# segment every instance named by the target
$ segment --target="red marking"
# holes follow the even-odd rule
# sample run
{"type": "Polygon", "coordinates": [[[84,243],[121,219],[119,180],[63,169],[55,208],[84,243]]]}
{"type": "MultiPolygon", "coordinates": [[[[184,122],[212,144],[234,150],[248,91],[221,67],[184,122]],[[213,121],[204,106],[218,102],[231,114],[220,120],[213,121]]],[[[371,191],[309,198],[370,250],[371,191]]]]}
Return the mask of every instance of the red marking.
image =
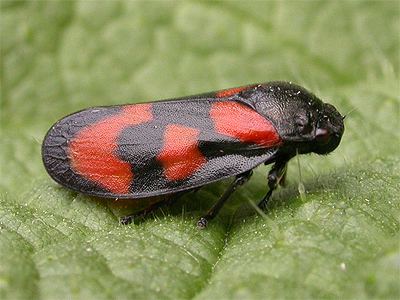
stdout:
{"type": "Polygon", "coordinates": [[[220,98],[229,97],[234,95],[240,92],[248,89],[252,87],[253,86],[242,86],[244,87],[239,87],[223,90],[219,91],[216,93],[216,97],[220,98]]]}
{"type": "Polygon", "coordinates": [[[235,138],[243,142],[255,143],[264,147],[269,147],[278,145],[281,143],[281,139],[272,123],[252,109],[243,104],[232,101],[223,101],[219,102],[214,102],[210,111],[210,115],[214,123],[215,130],[219,133],[225,135],[235,138]]]}
{"type": "Polygon", "coordinates": [[[69,156],[72,168],[75,172],[87,179],[91,180],[115,194],[127,194],[134,175],[131,170],[131,165],[127,162],[121,160],[115,153],[118,146],[117,139],[122,129],[127,126],[134,125],[150,121],[152,117],[150,104],[124,105],[122,111],[118,114],[104,119],[81,130],[69,143],[69,156]]]}
{"type": "Polygon", "coordinates": [[[206,163],[206,159],[200,151],[198,147],[198,139],[200,132],[198,129],[183,126],[177,124],[167,125],[164,135],[164,146],[157,158],[161,163],[164,169],[164,174],[167,179],[171,181],[180,180],[184,179],[191,175],[203,165],[206,163]]]}

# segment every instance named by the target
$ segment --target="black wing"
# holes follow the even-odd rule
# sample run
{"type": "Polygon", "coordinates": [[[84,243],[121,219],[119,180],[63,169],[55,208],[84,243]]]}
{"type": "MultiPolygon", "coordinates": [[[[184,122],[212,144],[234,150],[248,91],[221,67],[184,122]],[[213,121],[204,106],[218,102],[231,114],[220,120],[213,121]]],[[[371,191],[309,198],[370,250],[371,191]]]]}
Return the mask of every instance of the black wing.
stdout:
{"type": "Polygon", "coordinates": [[[120,198],[141,198],[187,190],[245,172],[262,163],[273,161],[281,140],[270,122],[249,107],[231,98],[215,98],[208,95],[202,98],[191,98],[184,100],[165,101],[142,104],[92,108],[68,116],[56,123],[49,131],[43,143],[43,161],[48,172],[60,184],[84,193],[101,197],[120,198]]]}

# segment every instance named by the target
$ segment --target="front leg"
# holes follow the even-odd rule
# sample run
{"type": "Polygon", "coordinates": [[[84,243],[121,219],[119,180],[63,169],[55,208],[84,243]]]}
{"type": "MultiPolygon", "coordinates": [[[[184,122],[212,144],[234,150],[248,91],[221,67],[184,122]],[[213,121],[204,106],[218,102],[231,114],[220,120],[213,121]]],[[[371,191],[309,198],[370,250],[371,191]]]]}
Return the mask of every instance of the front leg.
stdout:
{"type": "Polygon", "coordinates": [[[269,190],[267,193],[260,202],[259,201],[258,207],[262,209],[265,209],[270,198],[273,192],[278,186],[279,185],[283,185],[285,181],[287,169],[287,166],[288,160],[284,159],[286,160],[280,160],[275,163],[272,168],[268,174],[268,184],[269,190]]]}

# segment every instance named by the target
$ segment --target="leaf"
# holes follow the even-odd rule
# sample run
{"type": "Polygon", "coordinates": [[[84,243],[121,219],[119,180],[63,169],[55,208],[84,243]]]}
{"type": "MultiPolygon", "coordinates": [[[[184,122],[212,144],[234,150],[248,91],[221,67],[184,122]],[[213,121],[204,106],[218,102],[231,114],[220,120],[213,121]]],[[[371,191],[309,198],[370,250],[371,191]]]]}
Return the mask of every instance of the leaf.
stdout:
{"type": "Polygon", "coordinates": [[[399,35],[400,9],[397,2],[327,2],[323,1],[303,2],[169,2],[113,1],[105,2],[1,1],[1,88],[0,271],[0,299],[53,299],[57,298],[94,299],[228,299],[303,298],[394,299],[400,297],[398,282],[400,269],[399,132],[399,35]],[[226,181],[207,186],[194,195],[189,195],[136,224],[121,227],[116,218],[132,210],[131,202],[95,199],[69,191],[50,180],[41,164],[40,146],[47,129],[62,116],[85,107],[160,99],[270,80],[291,80],[305,86],[349,116],[345,120],[346,129],[340,148],[327,157],[303,156],[289,164],[289,185],[275,194],[265,214],[258,213],[253,206],[265,193],[267,167],[260,167],[247,185],[238,190],[232,200],[206,230],[198,231],[195,222],[225,189],[226,181]],[[299,195],[302,185],[306,193],[299,195]]]}

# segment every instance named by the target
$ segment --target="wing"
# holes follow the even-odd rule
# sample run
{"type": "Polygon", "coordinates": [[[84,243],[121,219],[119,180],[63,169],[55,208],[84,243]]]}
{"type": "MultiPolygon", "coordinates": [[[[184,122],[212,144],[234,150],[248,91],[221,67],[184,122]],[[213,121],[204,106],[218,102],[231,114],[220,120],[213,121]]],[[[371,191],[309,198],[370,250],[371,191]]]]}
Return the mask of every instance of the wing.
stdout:
{"type": "Polygon", "coordinates": [[[49,174],[60,184],[84,193],[101,197],[130,198],[141,198],[177,192],[190,189],[245,172],[264,162],[272,161],[281,141],[273,125],[251,108],[231,98],[232,94],[238,93],[222,91],[219,96],[208,94],[202,97],[131,105],[91,108],[68,116],[56,123],[48,132],[43,143],[42,152],[44,164],[49,174]]]}

